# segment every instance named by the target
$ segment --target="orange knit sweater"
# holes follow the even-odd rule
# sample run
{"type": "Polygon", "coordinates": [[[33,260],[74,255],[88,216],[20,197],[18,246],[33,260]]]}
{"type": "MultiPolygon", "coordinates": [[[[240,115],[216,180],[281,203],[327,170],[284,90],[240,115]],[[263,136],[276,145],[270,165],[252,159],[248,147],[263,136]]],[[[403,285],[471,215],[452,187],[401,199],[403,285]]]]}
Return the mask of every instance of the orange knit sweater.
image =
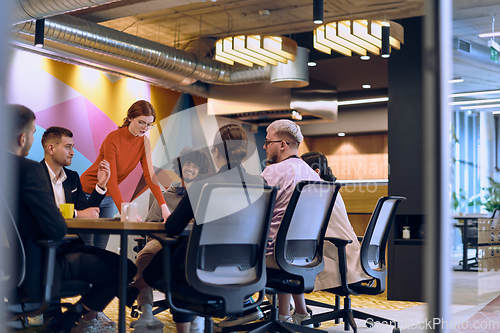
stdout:
{"type": "Polygon", "coordinates": [[[86,193],[92,193],[97,181],[97,173],[100,162],[105,159],[109,162],[111,173],[107,186],[108,190],[106,195],[111,196],[119,211],[121,211],[121,203],[124,202],[121,192],[118,186],[134,169],[140,160],[146,182],[160,206],[165,203],[161,190],[154,174],[152,163],[148,166],[147,158],[151,156],[151,148],[148,136],[136,137],[131,134],[127,127],[123,127],[108,134],[102,144],[97,158],[93,165],[88,168],[80,177],[83,189],[86,193]],[[151,179],[150,172],[152,172],[154,181],[151,179]]]}

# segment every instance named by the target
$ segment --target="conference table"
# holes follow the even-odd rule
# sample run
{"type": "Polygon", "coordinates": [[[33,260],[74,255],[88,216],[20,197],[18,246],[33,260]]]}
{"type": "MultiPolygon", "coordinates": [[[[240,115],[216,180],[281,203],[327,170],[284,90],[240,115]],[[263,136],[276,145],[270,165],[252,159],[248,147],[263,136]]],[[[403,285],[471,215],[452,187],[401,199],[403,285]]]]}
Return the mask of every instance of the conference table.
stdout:
{"type": "Polygon", "coordinates": [[[126,311],[125,307],[127,286],[128,235],[143,235],[155,233],[165,233],[165,227],[163,223],[155,222],[122,222],[116,219],[99,218],[95,219],[75,218],[65,220],[68,226],[68,232],[80,234],[89,233],[95,234],[99,233],[110,234],[115,234],[120,236],[119,289],[119,310],[118,333],[126,333],[126,311]]]}

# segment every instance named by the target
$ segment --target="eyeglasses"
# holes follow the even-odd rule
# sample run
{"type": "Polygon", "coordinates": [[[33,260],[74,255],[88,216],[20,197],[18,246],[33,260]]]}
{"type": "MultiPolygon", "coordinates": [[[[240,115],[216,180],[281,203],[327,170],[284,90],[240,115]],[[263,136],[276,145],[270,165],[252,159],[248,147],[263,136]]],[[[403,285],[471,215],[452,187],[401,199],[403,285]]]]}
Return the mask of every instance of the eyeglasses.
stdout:
{"type": "Polygon", "coordinates": [[[138,124],[142,127],[146,127],[150,129],[154,128],[154,124],[152,123],[149,124],[141,120],[138,120],[138,124]]]}
{"type": "Polygon", "coordinates": [[[282,141],[286,143],[288,146],[289,144],[289,143],[283,140],[269,140],[265,139],[264,142],[264,147],[266,147],[267,148],[269,144],[277,142],[282,142],[282,141]]]}

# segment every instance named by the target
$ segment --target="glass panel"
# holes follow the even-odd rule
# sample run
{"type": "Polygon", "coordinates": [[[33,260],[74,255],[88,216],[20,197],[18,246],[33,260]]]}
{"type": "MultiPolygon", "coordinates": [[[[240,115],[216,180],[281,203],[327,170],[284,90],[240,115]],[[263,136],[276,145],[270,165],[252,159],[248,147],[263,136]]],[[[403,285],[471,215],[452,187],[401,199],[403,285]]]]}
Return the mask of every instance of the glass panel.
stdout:
{"type": "Polygon", "coordinates": [[[500,3],[496,1],[481,1],[453,0],[453,80],[450,84],[452,117],[451,136],[452,161],[451,166],[451,190],[453,221],[453,233],[450,265],[452,281],[450,316],[450,330],[467,329],[490,331],[498,331],[500,322],[495,302],[500,300],[500,245],[498,221],[491,219],[491,201],[489,197],[490,179],[500,181],[498,169],[498,117],[497,113],[500,109],[500,65],[498,61],[498,47],[499,37],[481,37],[482,34],[500,30],[500,22],[494,22],[500,11],[500,3]]]}

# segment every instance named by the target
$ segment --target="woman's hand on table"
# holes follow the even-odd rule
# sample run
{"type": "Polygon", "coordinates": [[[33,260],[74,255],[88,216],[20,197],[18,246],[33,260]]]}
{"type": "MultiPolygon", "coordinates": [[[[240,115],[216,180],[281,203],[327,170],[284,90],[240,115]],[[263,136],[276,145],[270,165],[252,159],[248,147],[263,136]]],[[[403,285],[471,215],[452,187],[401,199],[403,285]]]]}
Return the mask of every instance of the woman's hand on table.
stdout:
{"type": "Polygon", "coordinates": [[[163,222],[164,223],[165,223],[167,219],[170,215],[171,213],[168,208],[166,204],[162,204],[160,207],[162,212],[163,222]]]}
{"type": "Polygon", "coordinates": [[[99,218],[99,213],[100,211],[99,207],[91,207],[86,209],[77,211],[77,217],[80,218],[99,218]]]}

